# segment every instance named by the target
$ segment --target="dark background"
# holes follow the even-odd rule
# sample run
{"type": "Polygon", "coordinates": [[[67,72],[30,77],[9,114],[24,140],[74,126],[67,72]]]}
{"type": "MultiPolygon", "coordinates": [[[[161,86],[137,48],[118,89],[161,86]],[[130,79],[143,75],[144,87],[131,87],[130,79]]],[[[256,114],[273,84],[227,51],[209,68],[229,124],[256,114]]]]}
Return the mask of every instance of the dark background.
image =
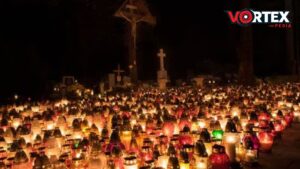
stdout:
{"type": "MultiPolygon", "coordinates": [[[[0,74],[1,80],[0,97],[4,98],[16,93],[31,96],[38,96],[55,82],[61,81],[62,75],[74,75],[82,83],[88,85],[95,83],[102,79],[120,63],[122,68],[126,69],[128,52],[127,47],[129,27],[125,21],[119,18],[112,16],[124,0],[0,0],[0,18],[1,22],[0,31],[0,74]]],[[[215,74],[221,74],[225,72],[233,73],[237,72],[238,64],[236,53],[236,40],[240,27],[230,23],[224,10],[240,10],[238,6],[241,0],[218,0],[212,1],[186,0],[182,1],[166,0],[147,0],[151,13],[157,18],[157,25],[153,27],[146,24],[139,24],[138,47],[139,79],[144,80],[155,79],[158,66],[158,59],[156,55],[159,48],[164,48],[167,54],[166,66],[172,79],[185,78],[189,75],[210,73],[215,74]]],[[[270,28],[265,25],[253,25],[254,56],[254,68],[256,76],[263,76],[289,74],[286,54],[288,50],[286,40],[286,33],[292,30],[270,28]]],[[[284,1],[280,0],[252,0],[251,8],[259,10],[285,10],[284,1]]],[[[293,17],[293,22],[297,20],[293,17]]]]}

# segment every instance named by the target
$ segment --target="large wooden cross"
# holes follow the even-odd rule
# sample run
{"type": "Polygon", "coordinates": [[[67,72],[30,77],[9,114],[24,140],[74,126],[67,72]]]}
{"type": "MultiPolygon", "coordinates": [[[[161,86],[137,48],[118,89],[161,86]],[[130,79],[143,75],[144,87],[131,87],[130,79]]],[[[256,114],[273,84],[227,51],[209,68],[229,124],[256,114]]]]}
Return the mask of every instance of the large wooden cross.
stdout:
{"type": "Polygon", "coordinates": [[[116,17],[120,17],[126,20],[131,26],[131,32],[129,50],[129,68],[131,80],[133,82],[137,82],[138,78],[137,65],[136,52],[136,48],[137,28],[137,24],[141,22],[145,22],[149,24],[153,25],[157,24],[155,19],[151,14],[144,0],[125,0],[124,2],[115,14],[116,17]]]}

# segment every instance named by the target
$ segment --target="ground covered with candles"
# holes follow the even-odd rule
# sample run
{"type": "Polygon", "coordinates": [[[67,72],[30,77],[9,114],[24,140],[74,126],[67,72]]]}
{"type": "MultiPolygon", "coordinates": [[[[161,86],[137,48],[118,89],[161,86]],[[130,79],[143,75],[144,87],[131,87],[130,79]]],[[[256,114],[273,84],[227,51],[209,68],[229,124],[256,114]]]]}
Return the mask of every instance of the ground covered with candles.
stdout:
{"type": "Polygon", "coordinates": [[[182,87],[172,88],[162,91],[155,88],[141,88],[124,92],[113,92],[105,95],[87,94],[78,99],[72,100],[62,99],[54,101],[27,102],[22,104],[9,105],[1,107],[0,152],[0,168],[27,169],[25,168],[44,169],[141,169],[231,169],[240,168],[293,169],[300,166],[300,123],[299,101],[300,97],[300,84],[289,83],[280,85],[268,85],[264,84],[256,87],[231,86],[198,88],[192,87],[182,87]]]}

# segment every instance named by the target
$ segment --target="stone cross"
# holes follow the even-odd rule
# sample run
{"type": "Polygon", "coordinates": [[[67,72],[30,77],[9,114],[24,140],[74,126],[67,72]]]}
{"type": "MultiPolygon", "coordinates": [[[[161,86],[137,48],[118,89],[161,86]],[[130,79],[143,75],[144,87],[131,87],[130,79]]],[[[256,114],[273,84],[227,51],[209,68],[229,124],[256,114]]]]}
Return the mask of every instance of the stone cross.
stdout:
{"type": "Polygon", "coordinates": [[[119,63],[118,66],[116,70],[113,71],[116,73],[117,73],[117,82],[121,82],[121,73],[125,72],[123,71],[125,70],[121,70],[120,65],[119,63]]]}
{"type": "Polygon", "coordinates": [[[166,54],[165,54],[163,49],[160,49],[158,54],[157,55],[160,59],[160,70],[165,70],[164,65],[164,59],[166,56],[166,54]]]}

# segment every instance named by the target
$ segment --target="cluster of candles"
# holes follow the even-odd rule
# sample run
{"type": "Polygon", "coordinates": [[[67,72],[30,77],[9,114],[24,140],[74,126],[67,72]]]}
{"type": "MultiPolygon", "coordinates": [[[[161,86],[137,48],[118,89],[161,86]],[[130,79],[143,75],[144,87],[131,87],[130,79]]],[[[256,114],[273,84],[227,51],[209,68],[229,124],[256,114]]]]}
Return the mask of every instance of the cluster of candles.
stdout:
{"type": "Polygon", "coordinates": [[[0,168],[25,169],[25,168],[44,169],[137,169],[141,168],[174,169],[229,169],[232,163],[249,164],[259,162],[258,152],[271,152],[274,139],[283,137],[282,132],[295,121],[299,121],[298,105],[299,89],[295,83],[285,85],[265,85],[257,87],[248,88],[237,86],[197,89],[186,87],[169,89],[164,92],[153,89],[141,89],[127,93],[102,96],[96,96],[92,94],[81,99],[72,101],[62,100],[55,102],[46,101],[37,103],[27,103],[23,105],[6,106],[1,108],[0,134],[0,168]]]}

